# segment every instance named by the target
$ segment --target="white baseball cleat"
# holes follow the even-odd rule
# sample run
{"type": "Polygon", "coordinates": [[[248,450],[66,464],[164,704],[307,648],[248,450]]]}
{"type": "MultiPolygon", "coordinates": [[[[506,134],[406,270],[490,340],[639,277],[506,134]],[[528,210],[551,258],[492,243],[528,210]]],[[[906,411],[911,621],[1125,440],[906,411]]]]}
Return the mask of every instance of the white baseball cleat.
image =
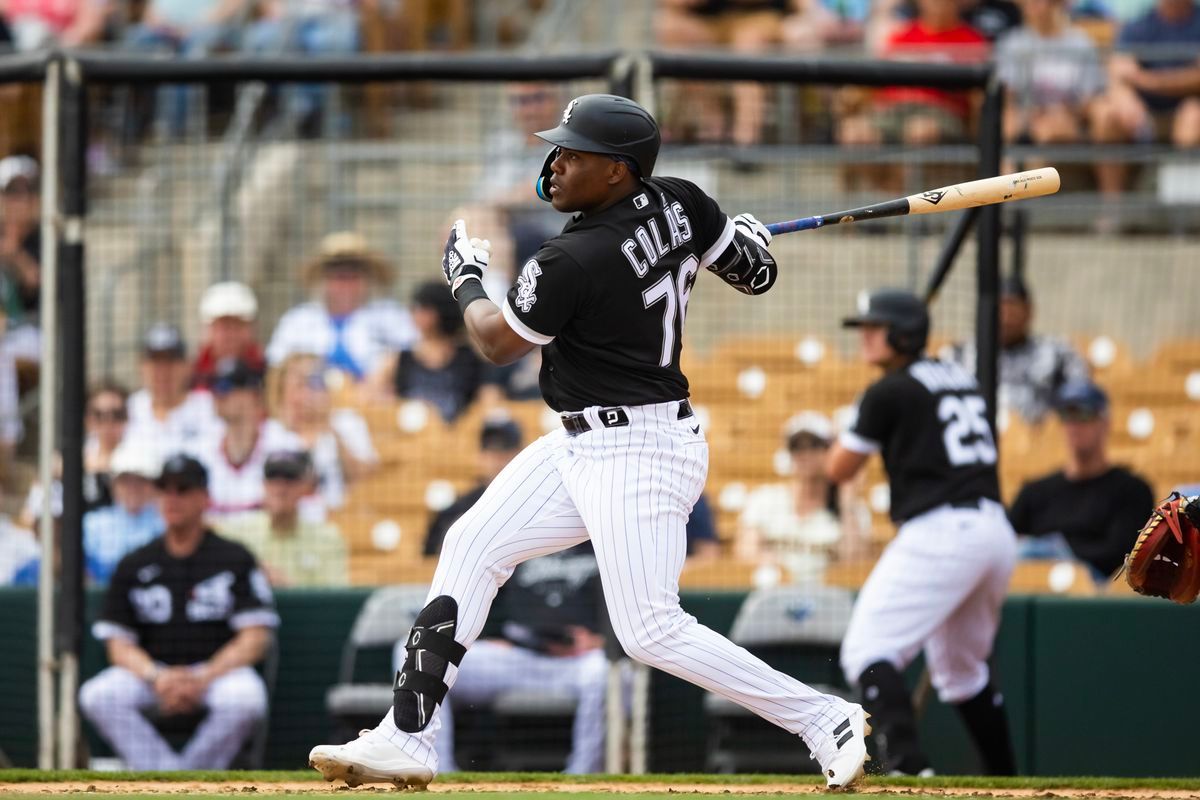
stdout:
{"type": "Polygon", "coordinates": [[[846,720],[834,728],[833,735],[811,756],[817,759],[827,780],[827,787],[832,790],[846,789],[856,783],[864,774],[865,763],[871,757],[867,754],[865,738],[872,730],[866,720],[869,716],[860,705],[850,704],[850,713],[846,720]]]}
{"type": "Polygon", "coordinates": [[[433,779],[434,773],[431,768],[414,760],[384,736],[371,729],[363,729],[355,740],[343,745],[320,745],[313,748],[309,755],[309,766],[319,770],[327,781],[342,779],[351,788],[367,783],[392,783],[398,788],[424,789],[433,779]]]}

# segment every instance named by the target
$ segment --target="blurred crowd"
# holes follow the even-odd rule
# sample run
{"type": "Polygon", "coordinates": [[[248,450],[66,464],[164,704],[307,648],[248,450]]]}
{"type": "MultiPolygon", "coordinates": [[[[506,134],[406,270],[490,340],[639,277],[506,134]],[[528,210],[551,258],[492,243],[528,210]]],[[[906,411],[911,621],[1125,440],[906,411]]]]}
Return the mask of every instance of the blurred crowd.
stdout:
{"type": "MultiPolygon", "coordinates": [[[[160,491],[162,463],[181,455],[194,459],[206,471],[206,524],[252,549],[274,586],[335,586],[348,584],[347,546],[335,523],[352,486],[381,470],[381,460],[363,409],[392,408],[401,400],[419,403],[451,427],[479,406],[487,410],[478,436],[477,486],[431,510],[423,553],[435,556],[446,531],[532,435],[506,413],[506,404],[537,397],[526,377],[538,367],[536,351],[514,366],[498,369],[479,358],[465,339],[460,311],[441,280],[416,284],[406,306],[391,297],[392,266],[355,231],[325,235],[312,259],[299,270],[311,298],[283,313],[264,343],[256,293],[241,282],[219,282],[205,289],[195,310],[203,338],[191,346],[175,324],[158,322],[143,331],[137,390],[103,379],[90,391],[86,413],[84,551],[89,582],[108,582],[123,557],[154,540],[164,529],[160,491]]],[[[1063,471],[1022,489],[1012,510],[1019,533],[1031,535],[1030,555],[1076,558],[1105,579],[1118,565],[1153,497],[1145,481],[1110,464],[1104,447],[1110,425],[1107,396],[1091,382],[1089,365],[1068,343],[1033,332],[1033,299],[1025,284],[1015,276],[1004,281],[1001,308],[1001,407],[1035,426],[1056,414],[1062,423],[1069,460],[1063,471]],[[1098,519],[1045,520],[1044,508],[1103,509],[1098,519]],[[1062,498],[1081,491],[1089,497],[1067,504],[1039,497],[1046,492],[1062,498]]],[[[761,565],[795,582],[821,582],[830,563],[870,558],[878,545],[863,483],[832,484],[825,473],[825,458],[838,433],[833,421],[818,411],[799,409],[782,430],[774,471],[786,480],[749,488],[732,530],[718,531],[706,497],[689,523],[689,553],[700,562],[726,552],[741,563],[761,565]]],[[[0,583],[31,584],[38,579],[38,551],[33,534],[47,488],[35,484],[17,521],[4,521],[0,583]]],[[[36,163],[10,158],[0,162],[0,173],[36,196],[36,163]]],[[[20,417],[14,401],[0,420],[10,452],[21,441],[20,417]]],[[[971,342],[947,347],[940,355],[974,370],[976,355],[971,342]]],[[[27,289],[36,295],[36,252],[20,251],[29,263],[27,289]]],[[[47,487],[56,515],[61,509],[61,487],[47,487]]],[[[23,292],[18,282],[12,290],[16,305],[23,292]]]]}
{"type": "MultiPolygon", "coordinates": [[[[654,8],[654,38],[660,47],[806,57],[821,54],[939,63],[993,63],[1008,91],[1003,133],[1008,142],[1042,144],[1158,142],[1189,149],[1200,144],[1200,19],[1194,0],[715,0],[660,0],[654,8]]],[[[465,48],[475,40],[469,21],[479,16],[469,0],[392,3],[380,0],[100,0],[3,0],[0,4],[0,46],[25,51],[55,45],[70,47],[96,45],[190,59],[220,52],[332,55],[400,49],[465,48]]],[[[851,148],[895,144],[926,145],[966,141],[977,133],[979,98],[972,93],[913,87],[891,87],[875,91],[852,89],[826,93],[812,100],[833,119],[822,124],[825,139],[851,148]]],[[[729,143],[735,160],[746,160],[737,148],[762,143],[774,128],[767,84],[749,82],[721,85],[685,82],[668,94],[663,123],[667,140],[729,143]]],[[[288,86],[277,101],[303,133],[331,130],[318,122],[328,89],[314,85],[288,86]]],[[[167,136],[183,133],[189,113],[189,87],[170,86],[159,89],[150,116],[167,136]]],[[[1113,201],[1131,180],[1126,162],[1104,159],[1093,166],[1095,186],[1113,201]]],[[[893,188],[904,182],[901,172],[864,168],[847,174],[852,185],[862,180],[893,188]]],[[[122,111],[123,136],[146,129],[147,111],[136,104],[122,111]]],[[[1110,231],[1120,222],[1109,208],[1097,226],[1110,231]]],[[[11,137],[0,133],[0,156],[11,137]]],[[[498,30],[495,43],[512,35],[498,30]]]]}

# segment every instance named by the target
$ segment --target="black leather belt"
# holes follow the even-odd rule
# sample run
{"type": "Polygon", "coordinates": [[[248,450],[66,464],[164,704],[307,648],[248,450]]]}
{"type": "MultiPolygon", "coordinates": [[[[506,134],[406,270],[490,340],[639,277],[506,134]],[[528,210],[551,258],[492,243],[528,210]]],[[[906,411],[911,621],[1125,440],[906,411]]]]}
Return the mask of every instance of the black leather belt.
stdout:
{"type": "MultiPolygon", "coordinates": [[[[598,415],[601,425],[607,428],[611,428],[628,426],[630,422],[628,415],[623,407],[599,408],[598,415]]],[[[576,436],[592,429],[592,425],[588,421],[582,412],[578,413],[565,413],[561,415],[561,423],[569,436],[576,436]]],[[[686,419],[693,416],[693,410],[688,399],[684,399],[679,403],[677,419],[686,419]]]]}
{"type": "Polygon", "coordinates": [[[981,499],[977,498],[975,499],[954,501],[949,504],[951,508],[960,509],[979,509],[981,505],[981,499]]]}

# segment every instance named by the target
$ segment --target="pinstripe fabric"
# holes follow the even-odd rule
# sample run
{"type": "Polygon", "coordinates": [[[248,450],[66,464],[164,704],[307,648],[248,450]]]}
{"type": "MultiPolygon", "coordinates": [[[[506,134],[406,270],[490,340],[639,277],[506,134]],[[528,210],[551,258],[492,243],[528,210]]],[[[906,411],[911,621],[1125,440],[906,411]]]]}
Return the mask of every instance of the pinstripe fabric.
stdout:
{"type": "MultiPolygon", "coordinates": [[[[686,520],[707,479],[708,448],[694,418],[678,420],[678,402],[625,408],[631,424],[613,428],[601,427],[596,407],[583,411],[593,429],[574,438],[558,430],[534,442],[505,468],[475,506],[449,530],[429,596],[454,596],[460,607],[455,639],[468,647],[480,633],[497,590],[521,561],[574,545],[591,536],[611,620],[620,643],[631,657],[730,699],[802,738],[815,750],[849,714],[850,703],[821,693],[781,673],[699,623],[679,606],[678,579],[686,554],[686,520]]],[[[380,727],[409,755],[436,769],[432,744],[439,720],[417,735],[396,731],[389,714],[380,727]]]]}
{"type": "Polygon", "coordinates": [[[1001,609],[1016,559],[1016,539],[1001,504],[984,500],[980,509],[935,508],[904,523],[877,563],[859,595],[842,645],[841,664],[849,682],[856,683],[864,670],[873,663],[886,660],[903,670],[924,647],[932,683],[944,703],[959,703],[982,692],[989,679],[988,659],[999,624],[1001,609]]]}

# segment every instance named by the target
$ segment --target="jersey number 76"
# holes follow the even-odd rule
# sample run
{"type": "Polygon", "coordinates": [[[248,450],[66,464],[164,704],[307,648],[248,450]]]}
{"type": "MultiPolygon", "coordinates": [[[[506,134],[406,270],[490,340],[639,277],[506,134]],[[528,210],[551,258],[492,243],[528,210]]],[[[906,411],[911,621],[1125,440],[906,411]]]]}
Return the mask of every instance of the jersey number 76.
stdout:
{"type": "Polygon", "coordinates": [[[674,359],[675,344],[676,338],[681,338],[690,294],[699,266],[699,260],[693,255],[689,255],[680,264],[678,274],[674,277],[669,271],[642,293],[645,308],[649,309],[661,301],[665,301],[662,324],[663,339],[659,362],[660,367],[670,367],[674,359]],[[678,315],[678,331],[676,327],[676,319],[678,315]]]}

